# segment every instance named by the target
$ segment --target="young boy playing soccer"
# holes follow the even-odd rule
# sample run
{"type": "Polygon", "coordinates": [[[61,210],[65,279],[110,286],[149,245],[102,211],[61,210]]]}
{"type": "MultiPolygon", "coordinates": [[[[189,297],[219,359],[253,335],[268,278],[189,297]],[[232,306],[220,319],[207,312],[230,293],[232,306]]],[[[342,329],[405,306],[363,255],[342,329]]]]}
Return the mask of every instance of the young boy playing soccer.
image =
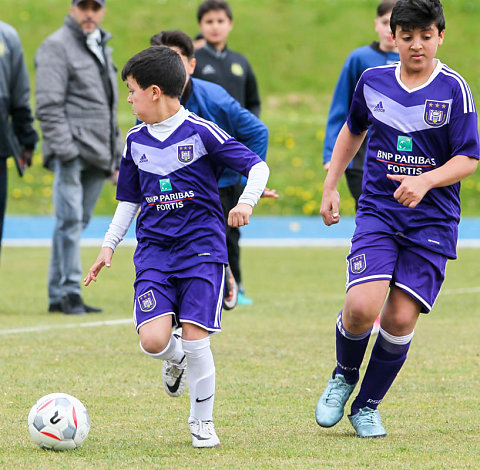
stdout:
{"type": "Polygon", "coordinates": [[[373,321],[381,310],[381,326],[358,394],[352,404],[349,418],[359,437],[381,437],[386,435],[377,409],[405,361],[419,314],[430,312],[443,282],[447,259],[455,259],[460,207],[459,192],[461,180],[475,171],[479,157],[479,143],[476,109],[469,87],[461,76],[435,58],[437,47],[443,43],[445,24],[442,6],[439,0],[398,0],[391,14],[391,28],[400,56],[400,63],[370,69],[364,72],[355,91],[347,122],[342,128],[334,149],[331,165],[325,180],[321,211],[325,225],[339,222],[339,196],[335,186],[364,139],[368,126],[371,130],[367,150],[364,183],[356,218],[356,227],[347,261],[347,292],[344,307],[337,320],[336,337],[337,365],[316,407],[316,420],[321,427],[332,427],[342,418],[345,405],[359,379],[359,371],[368,342],[373,321]]]}
{"type": "Polygon", "coordinates": [[[188,379],[190,394],[190,416],[188,420],[194,447],[211,447],[219,445],[212,418],[215,389],[215,369],[210,344],[209,333],[219,332],[224,280],[224,266],[227,262],[224,221],[218,191],[217,179],[225,167],[231,167],[249,178],[236,206],[229,213],[228,224],[237,227],[248,224],[252,209],[262,194],[268,178],[268,167],[257,155],[231,137],[217,126],[184,109],[179,100],[186,80],[185,69],[179,54],[167,47],[155,46],[138,53],[129,60],[123,69],[122,76],[129,90],[128,101],[142,124],[133,127],[128,134],[119,174],[117,194],[118,206],[98,257],[85,278],[85,285],[95,280],[102,267],[110,266],[113,253],[139,209],[136,232],[138,244],[134,257],[136,271],[134,317],[142,351],[154,358],[163,360],[163,379],[165,389],[170,396],[179,396],[185,388],[185,374],[188,379]],[[181,338],[178,329],[172,335],[172,326],[182,325],[181,338]]]}

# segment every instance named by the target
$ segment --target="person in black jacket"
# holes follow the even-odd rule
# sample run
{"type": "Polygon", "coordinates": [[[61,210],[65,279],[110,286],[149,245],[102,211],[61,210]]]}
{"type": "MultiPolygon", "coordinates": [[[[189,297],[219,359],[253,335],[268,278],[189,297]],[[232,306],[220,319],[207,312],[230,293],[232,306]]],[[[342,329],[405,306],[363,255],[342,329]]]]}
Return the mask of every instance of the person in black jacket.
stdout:
{"type": "Polygon", "coordinates": [[[12,26],[0,21],[0,249],[3,230],[3,224],[6,207],[7,195],[7,166],[6,161],[8,157],[15,156],[23,168],[31,166],[34,147],[38,140],[38,136],[33,126],[33,118],[29,102],[30,96],[30,90],[29,79],[24,59],[22,46],[18,34],[12,26]]]}
{"type": "MultiPolygon", "coordinates": [[[[201,33],[206,41],[205,46],[195,51],[196,65],[193,77],[216,83],[220,85],[244,107],[259,118],[261,106],[256,79],[248,60],[241,54],[227,48],[227,38],[233,27],[233,16],[232,11],[228,3],[222,0],[206,0],[200,4],[197,13],[197,18],[201,33]]],[[[239,286],[238,305],[251,305],[253,300],[244,295],[240,265],[240,252],[239,245],[240,231],[236,228],[227,228],[227,240],[229,263],[233,274],[239,286]]],[[[220,195],[225,215],[234,207],[243,189],[239,174],[237,180],[229,186],[221,188],[220,195]]]]}

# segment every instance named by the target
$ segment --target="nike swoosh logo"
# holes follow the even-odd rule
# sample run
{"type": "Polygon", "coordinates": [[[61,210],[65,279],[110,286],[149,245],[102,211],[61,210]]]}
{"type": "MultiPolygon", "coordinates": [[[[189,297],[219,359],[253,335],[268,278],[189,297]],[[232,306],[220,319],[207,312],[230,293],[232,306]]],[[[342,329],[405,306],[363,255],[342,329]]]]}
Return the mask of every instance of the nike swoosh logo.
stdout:
{"type": "Polygon", "coordinates": [[[183,370],[182,372],[176,380],[174,384],[172,386],[168,385],[168,383],[166,384],[168,389],[171,393],[176,393],[180,385],[181,380],[185,371],[183,370]]]}
{"type": "Polygon", "coordinates": [[[215,395],[213,394],[208,397],[203,399],[196,398],[196,402],[199,403],[206,401],[210,399],[215,395]]]}
{"type": "Polygon", "coordinates": [[[208,437],[203,437],[197,434],[192,433],[192,434],[196,439],[201,440],[209,440],[211,437],[212,436],[208,437]]]}

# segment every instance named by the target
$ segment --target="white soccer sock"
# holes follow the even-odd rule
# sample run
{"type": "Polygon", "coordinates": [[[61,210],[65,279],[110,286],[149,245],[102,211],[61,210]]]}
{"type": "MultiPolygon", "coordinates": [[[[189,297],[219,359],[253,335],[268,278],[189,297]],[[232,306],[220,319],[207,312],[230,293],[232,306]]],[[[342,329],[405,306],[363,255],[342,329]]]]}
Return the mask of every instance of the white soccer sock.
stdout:
{"type": "Polygon", "coordinates": [[[140,347],[143,352],[149,356],[156,359],[167,360],[171,360],[172,362],[179,363],[181,362],[185,354],[182,348],[182,344],[181,340],[172,334],[169,342],[165,349],[158,353],[151,353],[145,350],[140,340],[140,347]]]}
{"type": "Polygon", "coordinates": [[[207,337],[201,340],[193,341],[182,340],[183,350],[187,358],[187,375],[189,386],[191,407],[189,415],[203,421],[213,420],[213,411],[215,388],[215,367],[213,357],[210,346],[210,338],[207,337]]]}

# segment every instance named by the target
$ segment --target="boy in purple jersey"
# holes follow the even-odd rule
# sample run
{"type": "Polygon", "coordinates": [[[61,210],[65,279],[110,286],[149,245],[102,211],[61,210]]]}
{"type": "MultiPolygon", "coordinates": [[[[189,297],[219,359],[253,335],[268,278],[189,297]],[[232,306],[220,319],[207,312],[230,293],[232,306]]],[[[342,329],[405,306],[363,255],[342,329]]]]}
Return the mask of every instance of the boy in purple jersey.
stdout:
{"type": "Polygon", "coordinates": [[[213,123],[198,117],[181,106],[179,99],[185,83],[185,68],[179,55],[168,47],[155,46],[138,53],[129,60],[122,71],[122,79],[126,81],[133,110],[142,124],[135,126],[128,134],[119,174],[117,194],[118,206],[98,257],[85,278],[85,286],[96,279],[103,266],[110,267],[113,253],[140,208],[136,230],[138,244],[134,257],[136,271],[134,317],[142,351],[154,358],[163,360],[163,381],[166,392],[172,396],[179,396],[185,388],[185,377],[188,378],[190,394],[190,416],[188,421],[194,447],[212,447],[220,444],[212,421],[215,390],[215,368],[208,334],[220,331],[220,325],[224,278],[224,265],[228,263],[223,215],[216,180],[227,166],[249,177],[237,205],[229,212],[228,225],[239,227],[248,224],[252,209],[262,194],[268,178],[268,167],[257,155],[235,140],[213,123]],[[173,334],[171,328],[180,324],[182,328],[181,337],[178,329],[173,334]]]}
{"type": "Polygon", "coordinates": [[[462,77],[435,58],[437,47],[443,43],[445,23],[442,6],[439,0],[398,0],[391,14],[391,30],[399,51],[400,63],[368,69],[361,77],[355,91],[347,121],[340,133],[334,148],[331,166],[325,181],[320,213],[326,225],[339,223],[339,197],[336,187],[340,177],[360,146],[370,125],[371,131],[367,151],[363,189],[356,218],[356,227],[347,261],[347,292],[343,310],[337,318],[336,339],[337,365],[316,407],[316,420],[321,427],[332,427],[342,418],[345,405],[359,379],[359,371],[365,352],[374,320],[381,310],[381,326],[358,394],[352,404],[349,418],[359,437],[381,437],[386,435],[377,409],[405,361],[419,315],[430,311],[442,285],[447,259],[455,259],[460,206],[459,193],[460,181],[475,171],[479,157],[479,143],[476,109],[469,87],[462,77]]]}

